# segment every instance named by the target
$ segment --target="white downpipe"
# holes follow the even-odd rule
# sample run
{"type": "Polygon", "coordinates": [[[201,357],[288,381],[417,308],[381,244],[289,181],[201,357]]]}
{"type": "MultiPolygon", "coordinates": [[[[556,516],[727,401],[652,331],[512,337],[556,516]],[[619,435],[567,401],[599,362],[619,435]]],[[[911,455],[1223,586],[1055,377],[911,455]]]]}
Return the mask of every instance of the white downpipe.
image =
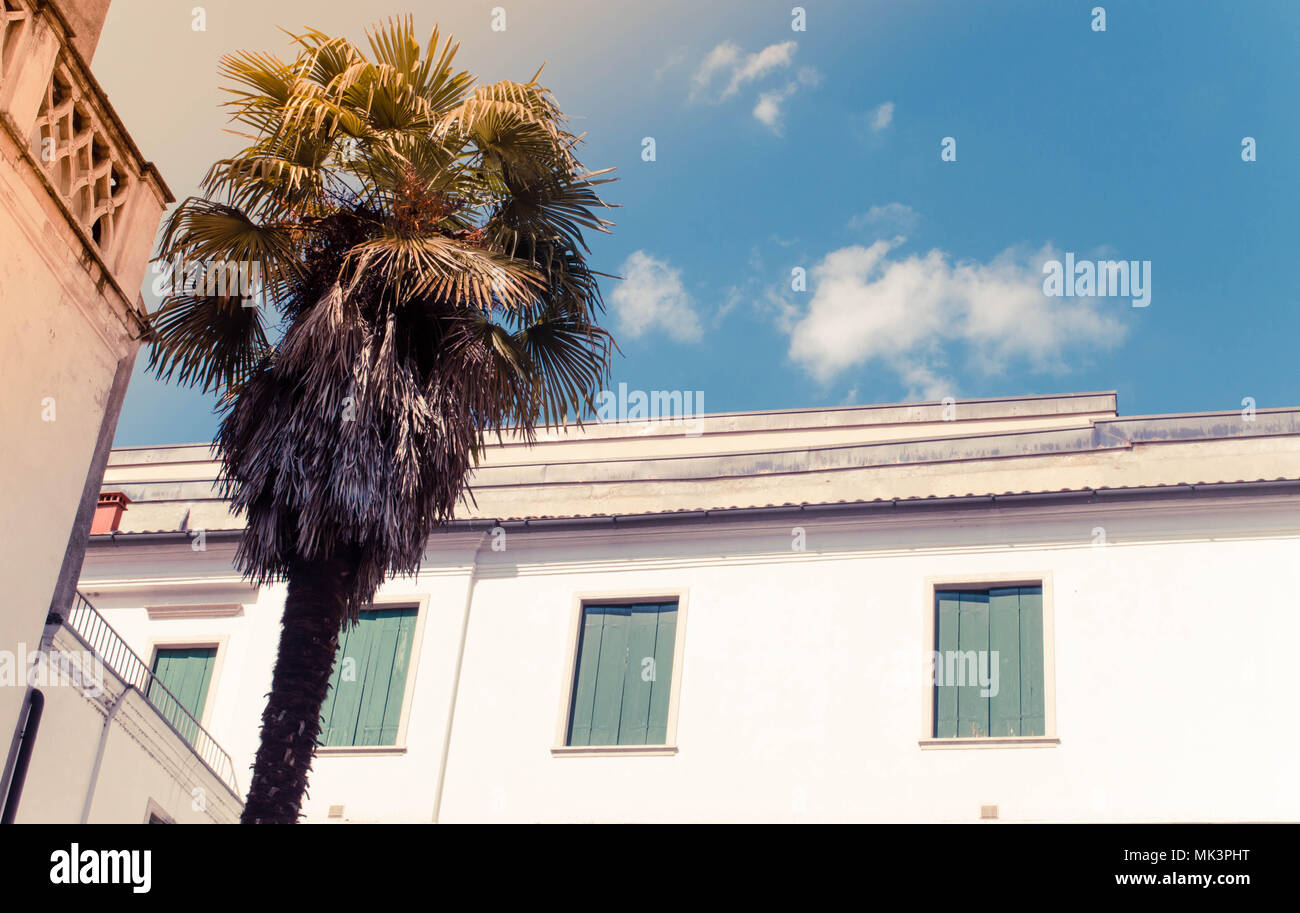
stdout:
{"type": "Polygon", "coordinates": [[[432,823],[438,823],[445,782],[456,706],[467,639],[468,627],[476,580],[478,561],[483,544],[489,533],[485,529],[474,548],[473,559],[467,584],[465,601],[457,655],[439,766],[432,819],[432,823]]]}
{"type": "Polygon", "coordinates": [[[114,702],[104,722],[93,766],[91,772],[80,821],[81,825],[89,823],[89,816],[106,747],[107,742],[115,716],[129,693],[134,690],[131,686],[124,683],[123,689],[114,702]]]}

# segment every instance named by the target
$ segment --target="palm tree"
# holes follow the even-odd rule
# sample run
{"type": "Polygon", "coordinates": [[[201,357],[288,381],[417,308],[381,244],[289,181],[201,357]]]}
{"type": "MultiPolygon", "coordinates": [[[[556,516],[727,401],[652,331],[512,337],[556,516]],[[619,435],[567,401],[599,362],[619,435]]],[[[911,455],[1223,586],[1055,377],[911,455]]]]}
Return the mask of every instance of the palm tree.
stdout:
{"type": "Polygon", "coordinates": [[[359,616],[385,578],[417,571],[427,537],[461,502],[485,435],[511,427],[530,440],[536,427],[579,416],[608,377],[612,338],[595,322],[603,306],[582,230],[608,231],[595,186],[613,180],[584,170],[574,154],[578,142],[550,92],[533,80],[482,85],[451,67],[457,45],[433,35],[423,50],[408,18],[371,29],[368,55],[354,43],[312,30],[293,38],[296,60],[245,52],[222,58],[234,121],[250,130],[247,149],[212,166],[200,189],[169,216],[159,242],[159,258],[186,263],[257,264],[262,294],[200,287],[166,297],[156,313],[149,367],[159,375],[219,393],[220,491],[248,521],[235,564],[253,582],[288,581],[280,644],[243,817],[246,824],[298,821],[341,629],[359,616]]]}

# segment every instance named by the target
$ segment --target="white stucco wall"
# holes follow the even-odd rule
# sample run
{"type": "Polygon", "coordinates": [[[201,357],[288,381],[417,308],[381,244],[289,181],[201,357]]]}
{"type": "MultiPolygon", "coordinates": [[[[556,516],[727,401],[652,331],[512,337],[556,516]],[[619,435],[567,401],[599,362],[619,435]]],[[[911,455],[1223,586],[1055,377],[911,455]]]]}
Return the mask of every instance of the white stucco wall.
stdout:
{"type": "MultiPolygon", "coordinates": [[[[1199,499],[865,514],[802,521],[734,521],[619,531],[510,533],[504,553],[481,547],[442,798],[440,821],[974,821],[985,804],[997,804],[1001,820],[1293,820],[1300,817],[1300,793],[1292,772],[1300,738],[1282,719],[1289,702],[1289,651],[1300,632],[1287,575],[1300,557],[1300,528],[1292,497],[1199,499]],[[990,748],[924,748],[930,692],[921,675],[930,602],[926,580],[1000,577],[1042,578],[1054,615],[1055,744],[990,748]],[[687,593],[676,755],[668,757],[552,757],[568,676],[575,594],[687,593]],[[806,528],[807,552],[790,551],[793,525],[806,528]]],[[[426,574],[385,586],[382,598],[420,603],[423,614],[403,751],[318,757],[311,782],[307,820],[323,821],[334,804],[352,821],[431,821],[476,535],[434,542],[426,574]]],[[[139,653],[162,637],[222,638],[226,653],[210,707],[210,727],[246,779],[274,654],[283,589],[268,587],[235,618],[149,620],[147,576],[176,580],[230,573],[220,550],[182,555],[187,545],[93,548],[82,586],[139,653]]]]}
{"type": "MultiPolygon", "coordinates": [[[[39,641],[75,517],[118,361],[132,347],[124,328],[101,301],[90,276],[81,268],[75,251],[60,234],[53,203],[32,193],[31,180],[23,180],[23,163],[14,161],[7,135],[0,135],[0,246],[4,259],[4,277],[0,284],[0,317],[6,329],[0,335],[0,376],[5,394],[0,399],[0,450],[5,456],[5,472],[0,475],[0,502],[5,505],[6,527],[20,531],[0,553],[0,571],[8,586],[8,607],[0,616],[0,649],[17,651],[20,642],[33,650],[39,641]]],[[[0,733],[12,733],[22,694],[21,689],[0,688],[0,733]]]]}
{"type": "Polygon", "coordinates": [[[732,538],[722,529],[659,545],[663,558],[647,558],[642,547],[612,538],[567,547],[568,574],[546,565],[486,568],[477,586],[442,821],[977,820],[981,804],[998,804],[1002,820],[1293,820],[1300,816],[1300,791],[1292,774],[1300,737],[1279,719],[1287,702],[1291,646],[1300,630],[1286,570],[1300,557],[1294,506],[1235,508],[1228,516],[1171,508],[1084,509],[1037,514],[985,512],[918,525],[846,523],[838,531],[807,525],[808,553],[788,555],[789,526],[732,538]],[[929,689],[897,671],[926,653],[927,576],[1029,578],[1046,571],[1055,617],[1056,747],[923,750],[929,689]],[[552,758],[547,751],[555,737],[573,591],[670,590],[689,587],[677,754],[671,758],[552,758]],[[757,561],[746,560],[765,537],[774,551],[757,561]],[[1091,545],[1096,526],[1105,527],[1110,545],[1091,545]]]}
{"type": "MultiPolygon", "coordinates": [[[[0,338],[0,448],[5,460],[0,489],[6,527],[20,532],[0,552],[0,573],[7,582],[7,608],[0,616],[0,650],[17,653],[36,646],[53,596],[119,365],[139,347],[140,323],[134,316],[150,247],[169,194],[156,172],[142,161],[108,103],[85,75],[83,60],[69,50],[65,23],[48,5],[30,6],[22,31],[9,35],[8,59],[0,73],[0,317],[5,329],[0,338]],[[45,174],[64,167],[34,158],[30,151],[40,112],[57,63],[73,81],[72,98],[94,132],[96,148],[106,150],[123,182],[111,232],[103,234],[104,248],[93,238],[90,212],[81,212],[45,174]]],[[[93,50],[108,0],[60,4],[80,33],[75,42],[87,57],[93,50]]],[[[0,731],[6,753],[23,697],[22,688],[0,688],[0,731]]],[[[52,150],[66,155],[66,143],[52,150]]],[[[72,181],[84,176],[69,172],[72,181]]]]}
{"type": "MultiPolygon", "coordinates": [[[[219,647],[203,722],[232,757],[242,789],[246,790],[278,643],[285,590],[282,584],[254,590],[232,576],[233,543],[212,542],[200,553],[184,542],[170,545],[91,548],[80,587],[126,642],[148,663],[158,645],[211,644],[219,647]],[[150,618],[149,606],[197,606],[191,617],[150,618]],[[222,613],[235,603],[239,614],[210,614],[202,606],[219,606],[222,613]]],[[[457,652],[473,550],[481,535],[441,535],[429,556],[442,565],[415,579],[388,583],[378,598],[418,606],[421,618],[412,654],[412,674],[402,751],[373,753],[323,751],[315,761],[306,813],[310,820],[327,819],[329,805],[345,805],[345,817],[389,821],[427,821],[431,819],[457,652]],[[376,777],[380,779],[357,794],[357,783],[376,777]]]]}
{"type": "MultiPolygon", "coordinates": [[[[87,823],[145,823],[151,808],[178,823],[235,823],[240,815],[239,799],[208,769],[138,690],[124,688],[122,680],[106,669],[90,690],[75,683],[39,683],[45,704],[17,814],[16,823],[80,823],[90,797],[87,823]],[[94,768],[104,739],[98,775],[94,768]]],[[[54,636],[52,649],[82,655],[85,647],[62,628],[54,636]]]]}

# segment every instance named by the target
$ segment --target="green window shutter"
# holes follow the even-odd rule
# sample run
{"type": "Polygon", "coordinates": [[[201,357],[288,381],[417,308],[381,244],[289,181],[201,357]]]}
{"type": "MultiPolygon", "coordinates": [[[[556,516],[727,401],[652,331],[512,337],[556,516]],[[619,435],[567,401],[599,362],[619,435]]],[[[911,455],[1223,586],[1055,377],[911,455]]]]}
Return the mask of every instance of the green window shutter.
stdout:
{"type": "Polygon", "coordinates": [[[617,745],[619,725],[622,707],[622,695],[627,659],[627,640],[630,611],[624,606],[603,609],[605,615],[600,653],[598,659],[596,684],[592,719],[590,745],[617,745]]]}
{"type": "Polygon", "coordinates": [[[668,713],[672,687],[678,610],[676,603],[660,605],[657,615],[654,672],[654,679],[651,685],[650,712],[646,744],[659,745],[667,743],[667,733],[668,713]]]}
{"type": "Polygon", "coordinates": [[[1020,677],[1021,735],[1032,736],[1045,734],[1044,673],[1044,648],[1042,602],[1042,590],[1039,586],[1020,588],[1020,651],[1021,673],[1020,677]]]}
{"type": "Polygon", "coordinates": [[[348,644],[352,637],[358,630],[359,625],[352,625],[339,634],[339,643],[326,697],[323,703],[319,740],[322,745],[335,745],[341,743],[335,739],[343,739],[342,732],[336,733],[332,721],[335,717],[335,708],[339,707],[339,720],[343,718],[344,712],[338,703],[341,693],[354,687],[354,683],[342,680],[346,670],[344,660],[348,655],[348,644]]]}
{"type": "Polygon", "coordinates": [[[958,619],[958,650],[960,654],[956,663],[961,677],[957,684],[958,724],[958,737],[985,737],[989,735],[989,699],[981,695],[978,672],[980,656],[986,656],[989,648],[989,596],[987,592],[963,592],[960,596],[958,619]]]}
{"type": "Polygon", "coordinates": [[[628,745],[647,744],[652,686],[651,676],[654,672],[654,663],[658,616],[657,606],[633,606],[629,616],[627,657],[622,696],[622,706],[617,744],[628,745]]]}
{"type": "Polygon", "coordinates": [[[940,739],[1045,735],[1042,605],[1042,586],[994,588],[986,591],[936,591],[936,681],[934,701],[934,735],[940,739]],[[997,669],[997,691],[984,697],[979,692],[992,689],[991,678],[987,687],[980,682],[983,672],[991,673],[994,662],[997,669]]]}
{"type": "Polygon", "coordinates": [[[340,647],[335,661],[335,675],[338,679],[330,716],[322,721],[322,731],[328,734],[323,743],[329,746],[355,746],[356,729],[362,693],[365,685],[369,655],[369,646],[374,629],[368,622],[366,613],[362,613],[357,623],[351,626],[341,639],[340,647]]]}
{"type": "Polygon", "coordinates": [[[216,647],[159,648],[154,657],[153,673],[161,688],[151,682],[149,698],[163,715],[188,741],[193,742],[197,736],[196,720],[200,720],[206,701],[216,654],[216,647]],[[192,721],[181,708],[192,716],[192,721]]]}
{"type": "Polygon", "coordinates": [[[949,671],[953,666],[948,657],[955,655],[958,647],[958,620],[960,593],[949,591],[936,592],[936,630],[935,689],[934,736],[938,738],[953,738],[958,736],[957,693],[955,680],[950,681],[949,671]]]}
{"type": "Polygon", "coordinates": [[[991,674],[995,662],[998,672],[996,693],[990,695],[990,715],[991,735],[997,738],[1022,735],[1021,712],[1020,658],[1021,635],[1020,630],[1020,588],[1002,588],[989,590],[990,628],[988,668],[991,674]]]}
{"type": "Polygon", "coordinates": [[[575,746],[663,744],[666,740],[668,704],[671,688],[677,607],[675,603],[660,604],[585,606],[575,675],[567,744],[575,746]]]}
{"type": "Polygon", "coordinates": [[[397,629],[398,619],[386,614],[387,610],[373,613],[370,619],[373,629],[367,666],[368,671],[361,697],[354,745],[369,746],[384,744],[381,739],[385,709],[393,679],[394,666],[398,633],[397,629]]]}
{"type": "Polygon", "coordinates": [[[399,616],[396,623],[396,633],[388,694],[381,719],[378,745],[396,745],[406,684],[408,679],[411,649],[413,641],[416,616],[414,610],[399,616]]]}
{"type": "Polygon", "coordinates": [[[407,678],[417,610],[411,607],[364,610],[358,622],[342,634],[327,698],[322,708],[321,743],[327,746],[374,746],[395,744],[407,678]]]}
{"type": "Polygon", "coordinates": [[[601,612],[588,610],[584,614],[578,657],[578,662],[570,720],[570,731],[567,745],[585,746],[590,744],[598,661],[605,614],[601,612]]]}

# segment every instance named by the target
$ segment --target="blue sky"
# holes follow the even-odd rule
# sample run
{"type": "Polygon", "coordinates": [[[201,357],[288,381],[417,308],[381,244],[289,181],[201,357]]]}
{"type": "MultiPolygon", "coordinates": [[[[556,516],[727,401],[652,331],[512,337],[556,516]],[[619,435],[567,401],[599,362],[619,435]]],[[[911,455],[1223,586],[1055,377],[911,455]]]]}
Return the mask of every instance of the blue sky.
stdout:
{"type": "MultiPolygon", "coordinates": [[[[1245,396],[1262,408],[1300,405],[1296,294],[1297,182],[1289,170],[1300,141],[1300,5],[1293,2],[807,2],[805,31],[792,31],[791,2],[617,4],[497,1],[448,4],[441,24],[463,44],[457,62],[484,80],[525,79],[545,60],[544,79],[587,137],[583,158],[590,168],[616,167],[614,234],[592,240],[595,267],[627,278],[604,283],[609,325],[622,348],[612,378],[634,389],[701,390],[707,412],[1116,389],[1122,414],[1240,409],[1245,396]],[[1118,297],[1046,297],[1041,264],[1068,252],[1080,258],[1150,261],[1151,299],[1144,309],[1118,297]],[[506,31],[491,30],[492,7],[506,7],[506,31]],[[1092,7],[1106,8],[1106,31],[1093,31],[1092,7]],[[944,137],[955,139],[957,161],[940,160],[944,137]],[[1242,161],[1242,139],[1255,139],[1257,161],[1242,161]],[[793,269],[806,270],[806,290],[792,290],[793,269]],[[654,138],[655,161],[643,161],[644,138],[654,138]]],[[[114,4],[93,68],[145,154],[156,162],[178,198],[192,192],[208,163],[236,143],[223,133],[215,71],[219,54],[241,48],[289,53],[279,25],[360,36],[368,23],[411,9],[422,33],[434,24],[429,4],[229,1],[208,3],[204,31],[195,33],[187,4],[135,0],[114,4]]],[[[118,427],[118,446],[207,440],[216,428],[209,398],[149,378],[142,357],[118,427]]]]}

